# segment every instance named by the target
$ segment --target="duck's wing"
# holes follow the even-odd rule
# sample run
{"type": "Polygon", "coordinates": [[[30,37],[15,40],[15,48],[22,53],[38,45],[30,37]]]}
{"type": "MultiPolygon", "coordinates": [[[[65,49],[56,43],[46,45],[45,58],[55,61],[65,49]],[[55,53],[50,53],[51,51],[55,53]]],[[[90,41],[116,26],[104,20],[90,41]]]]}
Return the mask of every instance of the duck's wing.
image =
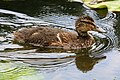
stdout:
{"type": "Polygon", "coordinates": [[[72,41],[71,35],[67,32],[60,32],[56,34],[57,41],[56,39],[56,41],[51,43],[50,45],[52,46],[56,46],[63,47],[68,44],[72,41]]]}
{"type": "Polygon", "coordinates": [[[61,32],[63,33],[58,33],[57,36],[58,41],[61,43],[68,43],[74,41],[76,38],[77,40],[77,35],[75,33],[69,32],[61,32]]]}

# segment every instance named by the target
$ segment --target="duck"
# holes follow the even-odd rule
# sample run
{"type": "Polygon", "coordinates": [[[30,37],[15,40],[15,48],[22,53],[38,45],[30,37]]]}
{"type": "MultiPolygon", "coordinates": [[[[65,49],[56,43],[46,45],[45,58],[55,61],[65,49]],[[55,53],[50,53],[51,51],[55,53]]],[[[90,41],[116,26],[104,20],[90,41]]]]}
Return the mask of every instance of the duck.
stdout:
{"type": "Polygon", "coordinates": [[[14,33],[14,42],[21,44],[27,44],[38,47],[53,48],[71,49],[76,49],[87,48],[92,47],[92,46],[95,42],[95,41],[94,37],[90,34],[90,31],[105,32],[105,30],[99,27],[97,27],[93,19],[89,16],[88,16],[85,15],[80,17],[76,20],[75,25],[75,30],[73,31],[66,30],[52,27],[47,25],[43,25],[35,27],[28,28],[24,28],[14,32],[13,35],[14,33]]]}

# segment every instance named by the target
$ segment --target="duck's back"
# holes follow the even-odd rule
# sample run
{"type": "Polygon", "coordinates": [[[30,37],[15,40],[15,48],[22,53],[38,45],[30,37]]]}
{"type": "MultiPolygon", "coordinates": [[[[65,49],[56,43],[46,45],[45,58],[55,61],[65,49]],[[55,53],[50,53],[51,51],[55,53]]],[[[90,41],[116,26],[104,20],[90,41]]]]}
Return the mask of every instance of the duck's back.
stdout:
{"type": "Polygon", "coordinates": [[[74,40],[77,39],[77,34],[75,33],[70,32],[56,28],[46,27],[36,27],[32,28],[25,28],[21,30],[14,33],[15,37],[15,39],[13,39],[19,43],[27,43],[31,44],[35,46],[62,46],[62,43],[66,43],[74,40]]]}

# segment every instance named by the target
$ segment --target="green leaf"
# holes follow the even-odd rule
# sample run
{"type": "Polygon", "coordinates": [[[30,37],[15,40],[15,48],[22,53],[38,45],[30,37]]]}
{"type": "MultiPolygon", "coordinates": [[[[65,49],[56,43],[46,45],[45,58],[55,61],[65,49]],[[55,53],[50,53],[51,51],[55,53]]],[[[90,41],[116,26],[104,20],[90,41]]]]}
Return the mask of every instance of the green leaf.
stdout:
{"type": "Polygon", "coordinates": [[[44,78],[43,74],[39,73],[37,73],[35,69],[33,67],[29,67],[28,65],[21,62],[17,62],[3,61],[5,62],[1,61],[0,62],[0,80],[44,80],[44,78]]]}
{"type": "Polygon", "coordinates": [[[85,0],[84,3],[91,8],[101,8],[99,9],[104,8],[108,8],[108,11],[120,11],[120,0],[112,0],[99,3],[95,4],[90,4],[91,0],[88,1],[88,0],[87,1],[85,0]]]}

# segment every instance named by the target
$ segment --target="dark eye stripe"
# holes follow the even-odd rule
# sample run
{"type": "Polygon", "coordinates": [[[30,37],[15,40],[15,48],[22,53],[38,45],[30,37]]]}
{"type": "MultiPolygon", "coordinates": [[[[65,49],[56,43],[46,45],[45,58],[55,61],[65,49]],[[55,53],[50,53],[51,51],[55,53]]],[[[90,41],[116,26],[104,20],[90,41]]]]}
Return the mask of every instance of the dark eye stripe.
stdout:
{"type": "Polygon", "coordinates": [[[91,24],[91,25],[96,26],[94,23],[87,20],[81,20],[80,22],[91,24]]]}

